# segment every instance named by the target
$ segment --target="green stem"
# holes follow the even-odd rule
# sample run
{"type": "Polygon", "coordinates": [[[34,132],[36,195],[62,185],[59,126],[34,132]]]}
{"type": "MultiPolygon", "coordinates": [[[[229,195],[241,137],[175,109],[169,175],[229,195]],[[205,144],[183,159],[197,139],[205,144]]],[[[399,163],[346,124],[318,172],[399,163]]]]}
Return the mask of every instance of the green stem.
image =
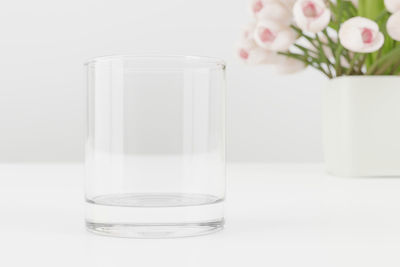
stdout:
{"type": "Polygon", "coordinates": [[[342,52],[344,48],[340,43],[336,51],[335,52],[335,66],[336,76],[341,76],[342,74],[342,69],[340,60],[342,52]]]}
{"type": "Polygon", "coordinates": [[[365,63],[367,56],[368,55],[363,55],[361,59],[362,60],[359,60],[358,64],[358,68],[359,74],[363,74],[362,69],[365,63]]]}
{"type": "Polygon", "coordinates": [[[319,45],[318,48],[320,55],[325,63],[326,63],[328,71],[330,76],[333,77],[332,71],[331,71],[330,67],[332,64],[327,57],[323,49],[323,45],[317,33],[316,35],[316,39],[319,45]]]}
{"type": "Polygon", "coordinates": [[[358,53],[356,53],[350,63],[350,66],[347,72],[346,71],[346,75],[349,75],[354,72],[354,67],[355,63],[357,60],[360,54],[358,53]]]}
{"type": "Polygon", "coordinates": [[[327,76],[327,77],[331,79],[333,77],[323,69],[316,58],[309,56],[306,57],[306,56],[299,54],[292,53],[288,52],[278,52],[278,54],[293,58],[297,60],[301,61],[307,65],[308,65],[320,71],[327,76]]]}
{"type": "Polygon", "coordinates": [[[314,45],[314,48],[318,50],[318,46],[315,44],[313,39],[309,36],[303,33],[301,29],[293,25],[289,26],[294,30],[301,36],[303,37],[310,42],[313,47],[314,45]]]}
{"type": "Polygon", "coordinates": [[[301,50],[303,53],[310,53],[310,52],[314,54],[315,56],[319,56],[319,54],[315,51],[302,46],[298,44],[294,44],[294,46],[301,50]]]}
{"type": "Polygon", "coordinates": [[[329,35],[327,31],[327,29],[324,29],[322,32],[325,36],[327,38],[329,47],[331,48],[332,54],[334,54],[335,48],[337,46],[337,42],[336,44],[329,35]]]}

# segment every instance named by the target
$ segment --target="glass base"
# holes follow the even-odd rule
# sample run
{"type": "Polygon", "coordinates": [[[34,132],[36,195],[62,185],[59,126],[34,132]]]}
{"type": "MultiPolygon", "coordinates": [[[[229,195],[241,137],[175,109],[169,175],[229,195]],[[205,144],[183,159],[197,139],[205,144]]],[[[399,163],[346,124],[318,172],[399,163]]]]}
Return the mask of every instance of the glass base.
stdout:
{"type": "Polygon", "coordinates": [[[223,229],[224,221],[223,220],[215,222],[197,223],[175,224],[106,224],[86,222],[86,226],[89,232],[102,235],[115,237],[138,238],[174,238],[196,236],[210,234],[219,231],[223,229]]]}
{"type": "Polygon", "coordinates": [[[167,193],[130,193],[126,194],[115,194],[98,196],[86,201],[86,224],[89,231],[99,234],[110,236],[140,238],[169,238],[202,235],[215,232],[222,229],[224,224],[223,213],[224,200],[211,195],[197,194],[167,193]]]}

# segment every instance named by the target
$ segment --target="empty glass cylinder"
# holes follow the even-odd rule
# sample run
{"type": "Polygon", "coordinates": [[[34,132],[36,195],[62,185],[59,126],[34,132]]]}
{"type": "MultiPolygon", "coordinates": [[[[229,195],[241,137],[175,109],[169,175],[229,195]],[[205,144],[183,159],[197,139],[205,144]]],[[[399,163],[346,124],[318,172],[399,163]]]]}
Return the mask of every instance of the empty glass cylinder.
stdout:
{"type": "Polygon", "coordinates": [[[89,231],[106,235],[126,237],[151,238],[188,236],[210,233],[222,229],[224,222],[223,208],[225,195],[225,64],[221,60],[203,57],[179,56],[112,56],[96,58],[87,63],[88,79],[88,133],[86,145],[86,224],[89,231]]]}

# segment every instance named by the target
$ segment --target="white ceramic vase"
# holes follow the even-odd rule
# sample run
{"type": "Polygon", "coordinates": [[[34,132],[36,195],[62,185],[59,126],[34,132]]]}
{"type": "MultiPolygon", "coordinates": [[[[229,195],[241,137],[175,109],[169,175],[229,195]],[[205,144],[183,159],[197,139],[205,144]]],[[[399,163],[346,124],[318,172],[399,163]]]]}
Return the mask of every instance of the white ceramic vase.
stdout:
{"type": "Polygon", "coordinates": [[[323,135],[324,153],[326,168],[329,173],[340,176],[400,176],[400,76],[347,76],[330,80],[323,93],[323,135]]]}

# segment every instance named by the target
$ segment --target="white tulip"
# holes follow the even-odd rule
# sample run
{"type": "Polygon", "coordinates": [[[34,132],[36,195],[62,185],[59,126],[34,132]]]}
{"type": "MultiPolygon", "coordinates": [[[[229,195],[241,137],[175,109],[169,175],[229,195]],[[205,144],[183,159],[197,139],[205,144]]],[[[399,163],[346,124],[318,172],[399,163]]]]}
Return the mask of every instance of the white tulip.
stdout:
{"type": "Polygon", "coordinates": [[[252,13],[256,15],[263,9],[264,9],[265,5],[265,1],[263,0],[254,0],[251,5],[251,9],[252,13]]]}
{"type": "Polygon", "coordinates": [[[292,21],[292,14],[288,8],[281,3],[277,1],[275,2],[269,2],[268,5],[259,12],[257,17],[262,20],[272,20],[289,25],[292,21]]]}
{"type": "Polygon", "coordinates": [[[305,69],[306,67],[305,63],[301,61],[289,57],[283,56],[281,56],[278,61],[277,65],[276,66],[277,72],[280,74],[290,74],[298,72],[305,69]]]}
{"type": "Polygon", "coordinates": [[[268,64],[274,64],[277,60],[278,55],[274,52],[258,47],[254,42],[248,41],[241,41],[243,42],[239,45],[238,52],[237,52],[240,59],[247,63],[251,65],[268,64]]]}
{"type": "Polygon", "coordinates": [[[384,2],[386,7],[388,11],[392,13],[397,13],[395,12],[400,11],[400,0],[385,0],[384,2]]]}
{"type": "Polygon", "coordinates": [[[277,0],[279,1],[283,4],[288,8],[289,8],[290,12],[292,10],[294,5],[297,0],[277,0]]]}
{"type": "Polygon", "coordinates": [[[253,40],[254,36],[254,32],[256,25],[256,21],[252,21],[245,26],[242,31],[242,40],[244,41],[248,41],[253,40]]]}
{"type": "Polygon", "coordinates": [[[293,8],[294,19],[298,26],[300,28],[304,31],[313,32],[311,33],[316,33],[322,30],[327,27],[330,21],[331,17],[331,13],[329,8],[325,4],[324,0],[297,0],[293,8]]]}
{"type": "Polygon", "coordinates": [[[252,11],[256,18],[261,19],[274,20],[283,23],[289,24],[292,22],[292,18],[291,9],[286,6],[282,1],[276,0],[253,0],[251,7],[252,11]]]}
{"type": "Polygon", "coordinates": [[[397,12],[390,16],[387,22],[387,31],[390,37],[397,41],[400,41],[400,11],[397,11],[397,12]]]}
{"type": "Polygon", "coordinates": [[[255,28],[254,37],[256,44],[265,49],[276,51],[287,51],[292,44],[294,43],[297,38],[296,32],[286,25],[275,22],[275,21],[266,20],[264,21],[260,21],[255,28]]]}
{"type": "Polygon", "coordinates": [[[342,24],[339,31],[339,38],[342,45],[346,48],[354,52],[365,53],[369,53],[374,52],[380,49],[384,42],[384,36],[379,30],[378,24],[371,20],[363,17],[353,17],[342,24]]]}

